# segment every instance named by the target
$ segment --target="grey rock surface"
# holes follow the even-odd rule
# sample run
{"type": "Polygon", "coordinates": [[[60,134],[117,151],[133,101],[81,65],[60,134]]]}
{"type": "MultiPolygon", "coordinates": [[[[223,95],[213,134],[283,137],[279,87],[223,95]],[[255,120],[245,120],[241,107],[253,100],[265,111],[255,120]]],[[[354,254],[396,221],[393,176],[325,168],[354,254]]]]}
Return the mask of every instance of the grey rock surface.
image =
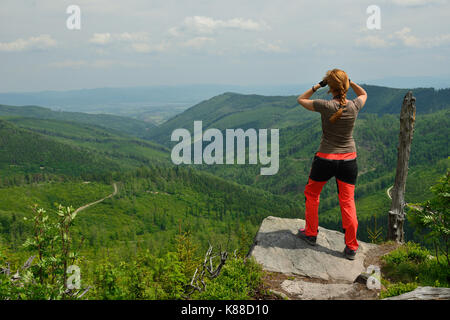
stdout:
{"type": "Polygon", "coordinates": [[[340,232],[319,227],[319,232],[316,246],[312,246],[296,236],[299,228],[304,228],[306,222],[301,219],[290,219],[270,216],[263,220],[252,248],[249,254],[252,256],[268,271],[297,275],[337,282],[351,284],[361,273],[365,272],[364,261],[367,252],[376,245],[366,243],[359,241],[359,248],[355,260],[351,261],[346,259],[343,255],[343,251],[345,247],[344,234],[340,232]]]}
{"type": "Polygon", "coordinates": [[[424,287],[417,287],[416,289],[410,292],[405,293],[401,295],[387,298],[382,300],[450,300],[450,288],[424,287]]]}
{"type": "Polygon", "coordinates": [[[304,300],[325,300],[346,299],[350,296],[355,295],[358,289],[356,284],[350,284],[336,283],[330,284],[314,283],[305,281],[297,280],[285,280],[281,285],[282,289],[297,299],[304,300]]]}

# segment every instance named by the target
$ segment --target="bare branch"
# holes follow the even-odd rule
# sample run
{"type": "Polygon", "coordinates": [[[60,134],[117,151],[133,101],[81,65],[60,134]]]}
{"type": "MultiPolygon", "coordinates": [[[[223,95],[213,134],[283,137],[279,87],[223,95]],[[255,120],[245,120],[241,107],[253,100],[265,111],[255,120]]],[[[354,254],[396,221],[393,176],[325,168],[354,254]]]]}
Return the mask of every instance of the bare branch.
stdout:
{"type": "Polygon", "coordinates": [[[203,262],[201,266],[201,273],[199,268],[196,269],[189,285],[192,289],[187,295],[189,296],[196,290],[200,292],[206,289],[205,275],[208,273],[208,278],[211,279],[218,277],[222,268],[226,262],[229,254],[225,251],[221,251],[216,255],[212,255],[213,251],[213,248],[211,244],[209,244],[209,248],[206,252],[203,262]],[[216,267],[214,267],[214,259],[220,256],[220,261],[216,267]]]}
{"type": "Polygon", "coordinates": [[[35,257],[34,255],[30,257],[29,257],[27,261],[26,261],[22,267],[22,270],[24,270],[28,269],[31,265],[35,257]]]}
{"type": "Polygon", "coordinates": [[[0,270],[0,274],[3,273],[8,276],[10,275],[10,266],[9,262],[6,262],[6,266],[7,264],[6,268],[1,268],[0,270]]]}
{"type": "Polygon", "coordinates": [[[83,292],[81,295],[77,296],[78,299],[81,299],[92,287],[93,286],[88,286],[83,292]]]}

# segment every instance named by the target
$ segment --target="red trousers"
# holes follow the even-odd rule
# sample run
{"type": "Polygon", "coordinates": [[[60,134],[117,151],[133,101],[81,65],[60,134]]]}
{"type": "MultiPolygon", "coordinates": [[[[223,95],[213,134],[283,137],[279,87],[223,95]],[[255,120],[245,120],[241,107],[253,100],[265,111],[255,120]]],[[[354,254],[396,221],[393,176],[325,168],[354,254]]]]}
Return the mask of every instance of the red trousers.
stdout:
{"type": "Polygon", "coordinates": [[[358,243],[356,237],[358,224],[354,197],[354,193],[357,174],[356,153],[342,154],[329,154],[317,153],[314,159],[307,185],[304,190],[305,200],[305,218],[306,222],[305,233],[308,236],[317,236],[319,222],[318,215],[318,211],[320,200],[320,194],[323,187],[331,177],[335,176],[338,191],[338,195],[342,218],[342,223],[345,234],[345,244],[352,250],[358,250],[358,243]]]}

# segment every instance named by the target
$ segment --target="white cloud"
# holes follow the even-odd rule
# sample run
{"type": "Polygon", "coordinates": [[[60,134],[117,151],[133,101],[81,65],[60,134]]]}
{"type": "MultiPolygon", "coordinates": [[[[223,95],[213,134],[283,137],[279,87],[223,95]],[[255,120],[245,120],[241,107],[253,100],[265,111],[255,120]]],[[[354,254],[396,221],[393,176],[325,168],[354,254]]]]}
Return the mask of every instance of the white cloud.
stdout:
{"type": "Polygon", "coordinates": [[[108,33],[94,33],[89,42],[100,45],[103,45],[120,42],[130,42],[134,43],[139,42],[145,42],[149,40],[149,35],[145,32],[137,32],[133,33],[126,32],[122,33],[118,33],[114,34],[108,33]]]}
{"type": "Polygon", "coordinates": [[[260,31],[265,30],[270,28],[265,22],[257,22],[250,19],[236,18],[225,20],[216,19],[208,17],[202,16],[193,16],[191,17],[186,17],[183,22],[181,26],[177,27],[173,27],[168,30],[169,34],[175,36],[179,36],[185,31],[189,31],[202,34],[210,34],[220,29],[235,29],[247,31],[260,31]]]}
{"type": "Polygon", "coordinates": [[[125,33],[116,34],[112,36],[119,41],[130,42],[144,42],[149,40],[149,34],[146,32],[133,32],[135,33],[123,32],[125,33]]]}
{"type": "Polygon", "coordinates": [[[151,65],[147,63],[139,63],[131,61],[111,60],[95,60],[91,62],[90,61],[89,65],[96,68],[100,68],[119,67],[127,67],[125,68],[131,67],[133,68],[148,67],[151,65]]]}
{"type": "Polygon", "coordinates": [[[112,42],[112,37],[110,33],[94,33],[94,34],[89,41],[90,42],[96,44],[103,45],[112,42]]]}
{"type": "Polygon", "coordinates": [[[74,69],[83,67],[98,68],[108,68],[113,66],[116,67],[142,67],[149,66],[148,64],[144,64],[126,61],[115,60],[109,59],[100,59],[96,60],[66,60],[54,62],[48,64],[49,67],[60,68],[74,68],[74,69]]]}
{"type": "Polygon", "coordinates": [[[266,52],[272,52],[276,53],[287,52],[287,50],[282,48],[277,44],[266,42],[265,40],[259,39],[258,41],[257,39],[255,46],[258,50],[266,52]]]}
{"type": "Polygon", "coordinates": [[[280,52],[285,51],[279,45],[259,40],[256,43],[249,39],[245,39],[246,35],[242,32],[220,33],[220,31],[227,30],[257,32],[271,29],[265,21],[255,21],[251,19],[238,18],[224,19],[217,19],[205,16],[189,16],[184,18],[181,24],[167,29],[167,34],[171,37],[177,37],[182,40],[175,41],[173,45],[188,48],[207,48],[208,53],[213,53],[219,55],[241,52],[246,52],[250,46],[253,51],[255,48],[259,51],[272,52],[280,52]]]}
{"type": "Polygon", "coordinates": [[[152,50],[151,46],[147,43],[133,43],[131,46],[135,52],[142,53],[147,53],[152,51],[152,50]]]}
{"type": "Polygon", "coordinates": [[[32,37],[25,39],[20,38],[14,41],[10,42],[0,42],[0,51],[7,52],[17,52],[33,50],[39,49],[41,50],[57,46],[57,41],[53,39],[49,34],[43,34],[36,37],[32,37]]]}
{"type": "Polygon", "coordinates": [[[447,3],[447,0],[391,0],[392,2],[393,3],[400,6],[421,6],[433,4],[443,4],[447,3]]]}
{"type": "Polygon", "coordinates": [[[355,43],[359,46],[373,48],[384,48],[388,47],[392,45],[393,44],[389,42],[381,37],[377,35],[370,35],[362,38],[358,38],[355,43]]]}
{"type": "Polygon", "coordinates": [[[183,46],[190,47],[199,48],[205,45],[205,44],[215,42],[215,39],[208,37],[195,37],[184,42],[183,45],[183,46]]]}
{"type": "MultiPolygon", "coordinates": [[[[115,46],[130,50],[139,53],[161,52],[168,48],[169,45],[166,43],[155,44],[151,44],[149,34],[146,32],[124,32],[122,33],[94,33],[92,37],[89,40],[89,42],[99,46],[115,46]]],[[[107,50],[104,50],[100,53],[105,54],[107,50]]]]}
{"type": "Polygon", "coordinates": [[[168,29],[169,36],[170,35],[176,37],[181,35],[180,32],[179,32],[177,27],[172,27],[168,29]]]}
{"type": "Polygon", "coordinates": [[[408,47],[423,48],[428,48],[441,46],[450,43],[450,34],[443,34],[432,37],[419,38],[411,34],[411,28],[405,27],[391,35],[390,38],[396,39],[400,40],[403,45],[408,47]]]}
{"type": "Polygon", "coordinates": [[[448,44],[450,44],[450,34],[443,34],[431,37],[418,37],[412,34],[412,30],[408,27],[403,27],[401,30],[396,31],[391,34],[384,37],[377,35],[368,35],[364,37],[356,39],[355,43],[358,46],[373,48],[384,48],[396,46],[401,45],[406,47],[417,48],[429,48],[441,46],[448,44]]]}
{"type": "Polygon", "coordinates": [[[49,63],[48,66],[58,68],[75,68],[87,65],[87,62],[84,60],[63,60],[65,61],[60,61],[49,63]]]}
{"type": "Polygon", "coordinates": [[[402,43],[404,45],[410,47],[421,47],[422,45],[422,41],[418,38],[410,34],[411,30],[410,28],[406,27],[405,27],[400,30],[395,32],[394,33],[391,37],[391,38],[395,38],[399,39],[402,43]]]}
{"type": "Polygon", "coordinates": [[[119,62],[115,60],[96,60],[88,62],[88,66],[90,66],[96,68],[108,68],[112,66],[118,66],[119,64],[119,62]]]}
{"type": "MultiPolygon", "coordinates": [[[[306,82],[316,77],[317,69],[328,68],[329,61],[337,61],[344,68],[352,68],[363,78],[363,70],[369,70],[372,76],[443,74],[450,58],[450,20],[446,18],[450,1],[422,0],[380,0],[355,4],[350,1],[316,1],[307,14],[299,17],[305,10],[305,1],[283,1],[281,6],[277,1],[175,1],[157,0],[153,1],[131,0],[125,2],[106,0],[81,0],[79,4],[82,10],[82,31],[68,31],[64,25],[68,16],[58,0],[11,0],[2,2],[0,15],[6,23],[0,30],[0,59],[3,63],[0,69],[9,75],[0,83],[3,91],[18,90],[60,89],[66,88],[157,83],[231,82],[248,83],[306,82]],[[366,30],[367,4],[379,4],[382,16],[382,30],[366,30]],[[137,71],[132,78],[122,65],[126,62],[152,63],[152,77],[137,71]],[[49,33],[57,43],[56,47],[49,47],[41,54],[29,38],[49,33]],[[304,71],[301,75],[294,75],[290,67],[294,63],[302,64],[304,71]],[[63,77],[65,70],[76,70],[70,78],[63,77]],[[271,72],[261,71],[261,65],[268,65],[271,72]],[[39,25],[30,22],[40,16],[39,25]],[[330,30],[335,30],[335,36],[330,37],[330,30]],[[411,64],[416,66],[414,70],[408,69],[411,64]],[[287,49],[290,54],[284,54],[282,49],[287,49]],[[53,67],[42,68],[53,62],[53,67]],[[317,48],[310,48],[315,41],[317,48]],[[359,27],[367,31],[359,33],[359,27]],[[334,13],[336,19],[329,19],[334,13]],[[406,26],[412,30],[402,30],[406,26]],[[103,73],[98,70],[113,71],[103,73]]],[[[140,69],[130,67],[134,72],[140,69]]]]}
{"type": "Polygon", "coordinates": [[[131,45],[131,49],[136,52],[139,53],[164,52],[169,46],[169,44],[167,43],[161,43],[156,45],[152,45],[148,43],[132,43],[131,45]]]}
{"type": "Polygon", "coordinates": [[[444,35],[439,35],[432,38],[428,40],[428,45],[432,47],[439,46],[450,43],[450,34],[442,34],[444,35]]]}

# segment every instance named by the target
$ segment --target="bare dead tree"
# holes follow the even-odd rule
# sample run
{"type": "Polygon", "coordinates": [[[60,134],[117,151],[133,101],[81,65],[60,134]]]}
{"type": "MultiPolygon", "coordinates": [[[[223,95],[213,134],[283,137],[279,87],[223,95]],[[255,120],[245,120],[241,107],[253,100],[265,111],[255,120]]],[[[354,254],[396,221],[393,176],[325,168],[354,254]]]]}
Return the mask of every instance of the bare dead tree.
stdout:
{"type": "Polygon", "coordinates": [[[209,244],[209,247],[205,255],[202,265],[196,269],[189,285],[189,287],[186,298],[188,297],[196,290],[200,292],[206,289],[205,275],[210,279],[213,279],[219,276],[220,273],[228,258],[228,252],[219,250],[219,252],[213,255],[213,248],[211,244],[209,244]],[[215,258],[219,258],[219,262],[217,263],[213,260],[218,260],[215,258]]]}
{"type": "MultiPolygon", "coordinates": [[[[10,267],[9,263],[7,261],[7,267],[3,269],[2,269],[0,273],[3,273],[10,277],[11,282],[15,282],[21,279],[22,277],[20,274],[21,270],[23,272],[27,270],[31,265],[35,257],[36,256],[30,256],[28,259],[21,268],[17,270],[15,274],[11,276],[10,267]]],[[[19,286],[23,286],[23,284],[19,284],[19,286]]]]}
{"type": "Polygon", "coordinates": [[[391,240],[402,243],[404,242],[404,233],[403,228],[405,217],[404,206],[405,208],[405,189],[408,170],[408,165],[414,129],[416,107],[415,104],[416,99],[412,96],[412,92],[409,91],[404,98],[400,114],[400,126],[398,154],[396,173],[394,185],[392,191],[392,201],[391,208],[389,212],[388,223],[388,240],[391,240]]]}

